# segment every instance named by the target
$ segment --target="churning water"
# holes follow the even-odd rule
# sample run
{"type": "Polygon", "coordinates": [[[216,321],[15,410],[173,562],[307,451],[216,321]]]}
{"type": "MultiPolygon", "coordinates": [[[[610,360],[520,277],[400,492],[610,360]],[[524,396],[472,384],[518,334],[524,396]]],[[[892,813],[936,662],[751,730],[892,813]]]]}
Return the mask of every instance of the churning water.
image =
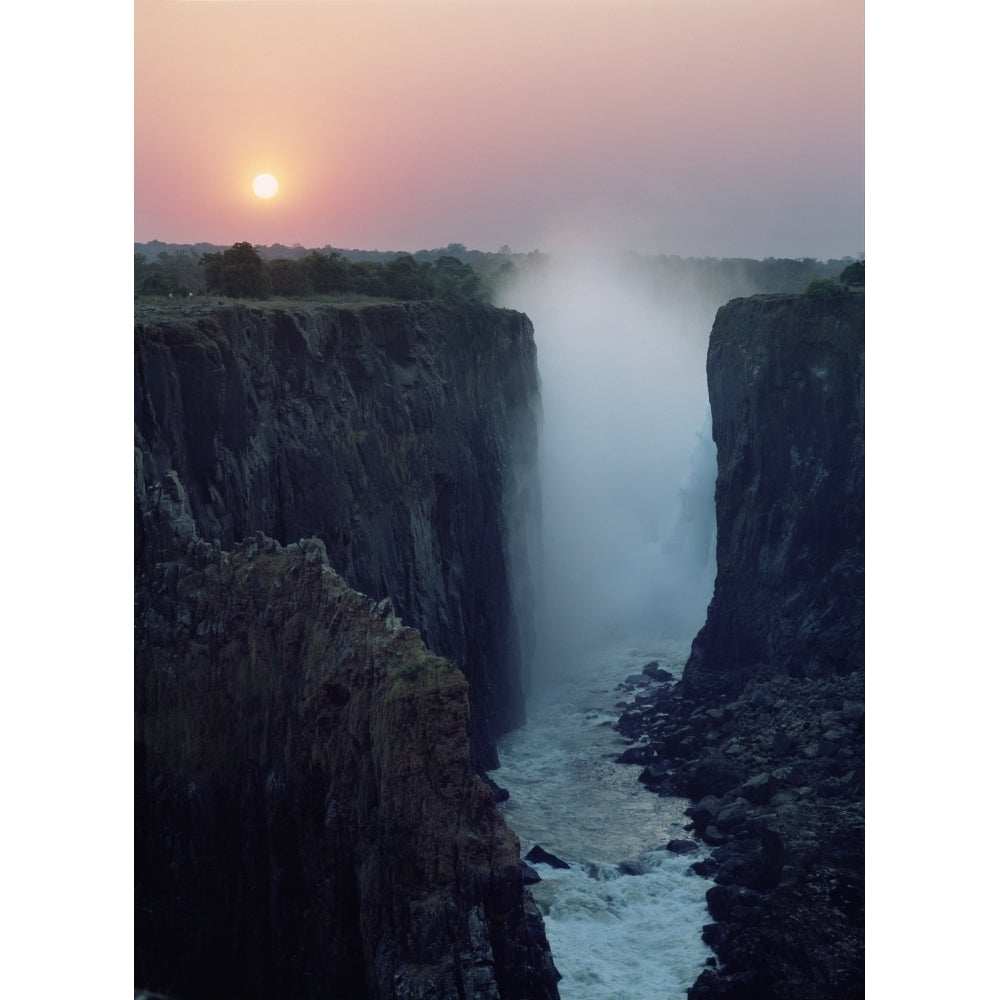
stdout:
{"type": "Polygon", "coordinates": [[[543,914],[554,961],[563,978],[559,985],[562,1000],[682,1000],[712,953],[701,940],[701,928],[710,920],[704,900],[709,883],[690,872],[691,863],[705,854],[676,855],[663,849],[670,839],[686,839],[686,800],[657,797],[636,780],[641,767],[614,762],[626,744],[612,727],[620,712],[614,705],[626,696],[618,686],[653,659],[679,678],[690,644],[663,638],[643,643],[609,644],[598,651],[576,657],[571,669],[553,670],[550,675],[562,678],[531,694],[527,725],[500,740],[501,767],[494,778],[512,794],[501,807],[526,853],[535,843],[569,863],[567,870],[534,865],[543,880],[530,889],[543,914]]]}

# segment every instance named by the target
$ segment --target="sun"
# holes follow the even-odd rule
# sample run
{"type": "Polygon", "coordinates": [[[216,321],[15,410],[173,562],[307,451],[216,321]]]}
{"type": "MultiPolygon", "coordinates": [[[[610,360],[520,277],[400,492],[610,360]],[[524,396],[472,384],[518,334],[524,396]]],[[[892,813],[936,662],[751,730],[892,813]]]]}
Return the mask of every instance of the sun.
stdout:
{"type": "Polygon", "coordinates": [[[263,199],[271,199],[277,192],[279,187],[278,182],[272,174],[263,173],[254,178],[252,185],[253,190],[256,195],[263,199]]]}

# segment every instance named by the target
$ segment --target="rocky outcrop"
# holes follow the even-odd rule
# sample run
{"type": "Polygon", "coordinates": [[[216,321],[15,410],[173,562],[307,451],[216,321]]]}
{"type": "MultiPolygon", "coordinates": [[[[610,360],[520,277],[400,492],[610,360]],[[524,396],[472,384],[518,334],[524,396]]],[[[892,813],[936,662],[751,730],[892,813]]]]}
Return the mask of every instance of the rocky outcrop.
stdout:
{"type": "Polygon", "coordinates": [[[259,532],[286,545],[313,535],[324,541],[332,566],[356,589],[377,599],[389,597],[403,621],[419,629],[431,650],[456,662],[471,682],[474,763],[480,771],[497,765],[493,738],[522,722],[521,663],[531,642],[530,615],[516,613],[531,597],[516,590],[528,576],[517,570],[527,557],[527,533],[538,504],[536,453],[537,366],[531,324],[523,314],[476,304],[375,304],[356,309],[317,305],[222,304],[142,311],[136,317],[135,356],[137,480],[136,558],[145,564],[159,559],[171,529],[151,519],[159,495],[183,485],[196,534],[226,548],[259,532]]]}
{"type": "Polygon", "coordinates": [[[693,798],[691,829],[715,851],[695,868],[715,881],[707,896],[712,922],[704,937],[720,958],[720,967],[706,970],[689,993],[691,1000],[713,1000],[766,997],[770,1000],[859,1000],[864,994],[864,761],[863,592],[864,458],[864,296],[853,294],[823,301],[803,296],[761,296],[733,301],[719,311],[711,336],[707,370],[719,472],[716,487],[718,573],[711,605],[679,684],[637,697],[619,719],[618,729],[636,744],[625,753],[647,765],[641,780],[656,791],[693,798]]]}
{"type": "Polygon", "coordinates": [[[176,997],[340,997],[350,1000],[556,999],[556,978],[540,917],[524,887],[519,847],[478,770],[489,761],[490,737],[519,716],[518,635],[511,625],[517,598],[510,583],[531,502],[536,382],[530,324],[520,315],[486,308],[385,305],[357,308],[224,305],[136,317],[136,643],[135,647],[136,981],[176,997]]]}

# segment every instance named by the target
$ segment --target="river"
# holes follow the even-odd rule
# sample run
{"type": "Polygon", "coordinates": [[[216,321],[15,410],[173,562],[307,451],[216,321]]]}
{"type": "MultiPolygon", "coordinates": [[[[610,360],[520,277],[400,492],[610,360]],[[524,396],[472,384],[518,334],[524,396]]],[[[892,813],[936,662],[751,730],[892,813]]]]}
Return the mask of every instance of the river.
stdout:
{"type": "Polygon", "coordinates": [[[679,678],[691,641],[653,639],[606,644],[576,658],[562,670],[549,669],[550,680],[538,683],[529,698],[527,725],[503,737],[499,744],[501,768],[492,775],[511,795],[500,807],[521,841],[522,857],[536,844],[570,863],[568,870],[534,865],[543,880],[530,889],[543,914],[554,961],[563,978],[559,985],[562,1000],[682,1000],[712,954],[700,938],[703,925],[710,922],[704,895],[710,884],[690,871],[691,863],[707,854],[701,845],[696,853],[680,855],[664,850],[668,840],[690,838],[685,829],[687,800],[652,795],[637,779],[641,766],[614,763],[627,744],[612,727],[621,711],[615,705],[630,696],[618,686],[652,660],[679,678]]]}

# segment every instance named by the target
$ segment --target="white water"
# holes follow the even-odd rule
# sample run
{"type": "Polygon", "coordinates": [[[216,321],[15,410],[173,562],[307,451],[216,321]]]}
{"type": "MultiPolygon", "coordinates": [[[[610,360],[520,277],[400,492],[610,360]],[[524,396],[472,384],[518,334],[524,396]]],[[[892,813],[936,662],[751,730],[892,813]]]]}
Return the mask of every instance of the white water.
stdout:
{"type": "Polygon", "coordinates": [[[690,865],[705,853],[676,855],[662,849],[670,839],[687,839],[685,800],[660,798],[637,781],[641,766],[616,764],[613,759],[628,745],[611,727],[621,711],[613,706],[628,696],[616,686],[654,659],[679,678],[690,643],[661,638],[643,643],[612,645],[575,658],[572,668],[551,671],[562,680],[534,692],[528,706],[529,725],[502,738],[499,746],[501,767],[493,776],[512,796],[501,808],[520,839],[523,855],[536,843],[571,864],[568,870],[534,864],[543,881],[530,888],[543,914],[554,961],[563,978],[559,985],[561,1000],[683,1000],[711,954],[700,938],[703,925],[710,922],[704,898],[710,883],[690,873],[690,865]],[[624,874],[619,866],[623,861],[642,874],[624,874]]]}
{"type": "Polygon", "coordinates": [[[612,729],[626,695],[615,686],[653,659],[680,678],[693,636],[704,622],[715,574],[714,497],[716,454],[710,431],[704,359],[716,303],[696,291],[667,299],[639,268],[583,251],[527,272],[503,303],[525,311],[534,323],[544,410],[539,463],[542,509],[539,551],[531,553],[536,651],[524,680],[528,691],[528,725],[500,741],[501,768],[494,776],[512,795],[502,806],[526,853],[536,843],[572,864],[568,871],[536,865],[544,880],[531,890],[543,913],[564,1000],[683,1000],[711,953],[701,940],[702,925],[711,922],[704,899],[709,883],[688,873],[699,854],[679,856],[660,849],[671,839],[686,839],[686,801],[659,798],[637,781],[641,767],[613,763],[626,744],[612,729]],[[623,875],[621,861],[642,874],[623,875]]]}

